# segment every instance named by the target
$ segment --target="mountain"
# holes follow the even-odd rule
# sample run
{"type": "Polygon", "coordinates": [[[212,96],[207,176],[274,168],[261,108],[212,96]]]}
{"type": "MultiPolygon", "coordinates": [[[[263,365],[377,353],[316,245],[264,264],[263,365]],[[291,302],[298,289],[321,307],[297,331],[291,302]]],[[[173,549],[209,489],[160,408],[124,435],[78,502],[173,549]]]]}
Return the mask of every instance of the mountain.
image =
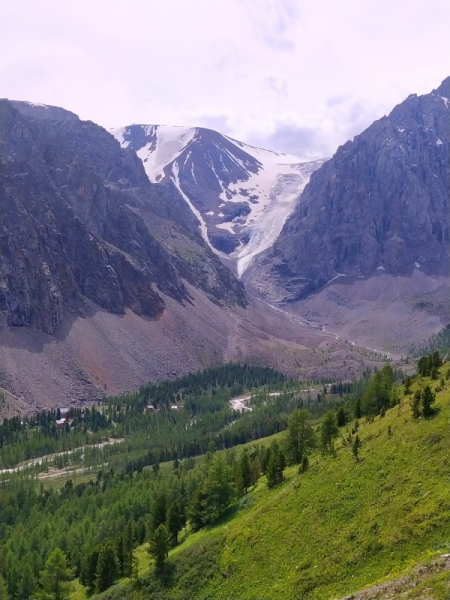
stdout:
{"type": "Polygon", "coordinates": [[[0,315],[2,351],[0,370],[4,387],[40,407],[62,396],[65,400],[97,397],[101,389],[126,389],[148,379],[197,368],[209,360],[218,360],[215,354],[222,343],[219,332],[223,327],[215,312],[233,306],[245,307],[247,302],[243,286],[211,251],[197,232],[195,218],[171,183],[157,187],[148,180],[141,162],[133,151],[123,149],[107,131],[91,122],[85,122],[64,109],[3,100],[0,104],[1,182],[1,216],[0,315]],[[115,338],[119,325],[131,319],[121,342],[115,338]],[[184,314],[181,325],[167,329],[169,313],[172,321],[184,314]],[[210,306],[210,323],[204,325],[205,315],[209,314],[201,302],[210,306]],[[213,356],[207,359],[206,347],[213,356]],[[139,326],[137,317],[145,319],[139,326]]]}
{"type": "Polygon", "coordinates": [[[208,245],[222,256],[228,256],[236,266],[239,277],[246,270],[254,257],[270,247],[279,234],[284,222],[292,210],[299,195],[308,181],[311,173],[323,163],[323,159],[303,156],[298,157],[270,151],[248,145],[209,129],[198,127],[176,127],[156,125],[133,125],[111,131],[124,148],[132,148],[142,160],[149,179],[155,183],[173,182],[198,220],[203,238],[208,245]]]}
{"type": "Polygon", "coordinates": [[[333,157],[314,172],[299,201],[273,246],[257,260],[246,276],[246,285],[264,298],[290,305],[291,309],[321,326],[362,343],[402,351],[412,343],[431,335],[450,322],[450,306],[448,300],[450,253],[449,239],[450,179],[449,145],[450,141],[450,77],[436,89],[423,96],[411,95],[388,115],[375,122],[362,133],[339,148],[333,157]]]}
{"type": "Polygon", "coordinates": [[[450,132],[450,77],[438,89],[424,96],[411,95],[388,115],[375,122],[365,131],[339,148],[334,156],[314,173],[293,213],[286,223],[278,239],[263,261],[285,292],[286,300],[294,301],[320,288],[336,277],[367,277],[379,270],[396,275],[411,275],[416,268],[430,275],[449,275],[449,243],[450,171],[449,154],[450,132]]]}
{"type": "MultiPolygon", "coordinates": [[[[131,147],[123,148],[108,131],[61,108],[4,100],[0,102],[1,183],[0,242],[0,386],[17,399],[0,405],[1,415],[59,405],[70,405],[97,400],[104,395],[132,390],[149,380],[157,381],[233,359],[271,365],[294,374],[300,372],[306,377],[362,372],[367,360],[365,353],[309,327],[301,320],[246,295],[243,285],[223,261],[225,255],[213,247],[188,202],[178,159],[164,163],[162,149],[154,156],[172,176],[147,176],[142,160],[131,147]],[[320,346],[326,361],[318,360],[314,350],[320,346]],[[343,367],[342,356],[349,358],[343,367]]],[[[239,143],[223,140],[222,147],[233,147],[236,158],[232,168],[224,155],[229,178],[225,184],[233,200],[233,185],[245,186],[259,169],[263,181],[262,163],[239,148],[239,143]]],[[[213,178],[211,195],[203,188],[208,210],[219,201],[218,180],[213,178]]],[[[189,165],[198,181],[205,181],[213,163],[196,172],[197,161],[189,165]]],[[[296,186],[303,184],[296,165],[289,165],[296,186]]],[[[245,202],[222,202],[232,209],[252,202],[244,197],[245,202]]],[[[283,196],[286,202],[280,211],[280,224],[292,199],[283,196]]],[[[260,193],[262,205],[269,211],[270,201],[260,193]]],[[[221,135],[206,131],[200,134],[221,140],[221,135]]],[[[280,181],[289,175],[273,175],[280,181]]],[[[253,150],[265,156],[271,152],[253,150]]]]}
{"type": "MultiPolygon", "coordinates": [[[[113,137],[97,125],[74,118],[70,112],[66,119],[63,109],[48,108],[55,116],[50,118],[42,107],[4,101],[1,105],[2,175],[2,221],[3,227],[1,308],[8,325],[30,325],[50,334],[60,322],[64,308],[77,310],[82,304],[83,296],[105,309],[119,314],[130,308],[138,314],[155,317],[163,312],[165,304],[160,291],[179,302],[190,301],[182,276],[207,293],[215,301],[246,302],[242,286],[198,238],[196,242],[200,253],[204,271],[210,271],[208,279],[193,268],[193,261],[187,261],[171,250],[167,237],[163,243],[158,240],[157,219],[185,208],[175,189],[156,189],[147,179],[141,163],[134,154],[121,149],[113,137]],[[34,107],[38,112],[32,117],[34,107]]],[[[181,226],[177,230],[189,240],[191,225],[184,231],[181,226]]]]}

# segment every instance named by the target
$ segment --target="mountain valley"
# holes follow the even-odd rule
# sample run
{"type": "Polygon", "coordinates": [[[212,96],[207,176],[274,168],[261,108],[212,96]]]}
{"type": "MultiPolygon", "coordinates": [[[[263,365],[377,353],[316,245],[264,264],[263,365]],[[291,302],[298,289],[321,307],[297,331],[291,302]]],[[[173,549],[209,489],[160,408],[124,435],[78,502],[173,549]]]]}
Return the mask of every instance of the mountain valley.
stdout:
{"type": "Polygon", "coordinates": [[[250,146],[207,128],[134,125],[108,131],[61,108],[1,100],[2,211],[1,260],[1,385],[18,399],[4,404],[3,412],[91,402],[107,394],[131,391],[147,380],[158,381],[222,362],[235,360],[268,365],[305,378],[351,378],[388,356],[398,361],[450,324],[448,231],[449,190],[449,79],[429,95],[411,97],[339,150],[332,159],[286,155],[250,146]]]}
{"type": "Polygon", "coordinates": [[[0,600],[450,600],[450,37],[450,4],[444,0],[401,2],[208,0],[152,2],[0,1],[0,411],[0,600]]]}

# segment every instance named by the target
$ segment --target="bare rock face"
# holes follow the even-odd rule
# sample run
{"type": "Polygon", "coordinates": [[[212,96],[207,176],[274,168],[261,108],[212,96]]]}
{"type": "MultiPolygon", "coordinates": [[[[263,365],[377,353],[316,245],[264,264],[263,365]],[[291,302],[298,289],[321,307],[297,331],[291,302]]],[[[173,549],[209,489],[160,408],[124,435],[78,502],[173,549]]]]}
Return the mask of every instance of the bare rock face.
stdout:
{"type": "Polygon", "coordinates": [[[205,245],[199,235],[193,234],[195,220],[173,186],[155,188],[148,180],[141,162],[132,149],[124,150],[107,131],[91,122],[80,121],[74,114],[59,108],[0,100],[0,149],[1,153],[0,214],[0,299],[1,319],[4,325],[32,327],[48,333],[52,333],[61,321],[64,310],[82,314],[87,299],[109,312],[123,314],[128,307],[138,314],[155,318],[164,311],[165,305],[161,292],[181,303],[191,301],[183,278],[204,291],[217,303],[246,303],[243,287],[205,245]],[[195,262],[204,264],[201,272],[195,262]],[[190,251],[183,256],[182,246],[190,251]]]}
{"type": "Polygon", "coordinates": [[[334,156],[313,174],[300,199],[296,209],[286,223],[277,241],[253,269],[249,280],[255,289],[284,301],[293,302],[319,289],[336,276],[366,277],[381,269],[393,275],[411,275],[416,268],[428,275],[449,276],[450,178],[449,145],[450,141],[450,78],[446,78],[437,90],[419,97],[413,94],[386,116],[375,122],[363,133],[339,148],[334,156]]]}

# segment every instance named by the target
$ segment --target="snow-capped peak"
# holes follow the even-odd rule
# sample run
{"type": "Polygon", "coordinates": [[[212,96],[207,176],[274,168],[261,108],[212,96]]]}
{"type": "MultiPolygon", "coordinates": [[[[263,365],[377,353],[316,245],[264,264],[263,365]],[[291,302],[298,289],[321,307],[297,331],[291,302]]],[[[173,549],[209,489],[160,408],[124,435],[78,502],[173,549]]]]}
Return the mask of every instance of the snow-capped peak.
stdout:
{"type": "Polygon", "coordinates": [[[153,125],[133,125],[110,131],[124,147],[132,147],[142,161],[149,179],[155,183],[171,180],[200,222],[201,233],[208,245],[217,253],[235,259],[238,275],[242,275],[255,256],[270,247],[278,236],[286,219],[292,211],[312,172],[325,161],[316,157],[296,156],[279,153],[249,145],[206,128],[153,125]]]}
{"type": "MultiPolygon", "coordinates": [[[[195,136],[197,129],[193,127],[151,125],[133,126],[134,127],[141,127],[142,133],[144,134],[146,143],[136,150],[137,154],[144,164],[147,175],[152,182],[159,182],[164,176],[164,168],[175,161],[195,136]]],[[[123,147],[127,147],[133,143],[132,135],[130,127],[126,127],[110,131],[116,137],[123,147]]]]}

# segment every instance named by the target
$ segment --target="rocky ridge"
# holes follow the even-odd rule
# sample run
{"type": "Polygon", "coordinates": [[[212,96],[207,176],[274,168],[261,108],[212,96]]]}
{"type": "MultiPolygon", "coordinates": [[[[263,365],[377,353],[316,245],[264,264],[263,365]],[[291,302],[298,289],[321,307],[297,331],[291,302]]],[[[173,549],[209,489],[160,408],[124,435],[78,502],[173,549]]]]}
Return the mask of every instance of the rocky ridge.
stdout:
{"type": "Polygon", "coordinates": [[[272,248],[258,259],[248,275],[248,281],[257,292],[272,300],[293,303],[337,280],[369,277],[378,272],[410,277],[416,268],[428,276],[448,278],[450,261],[449,245],[450,171],[449,151],[450,139],[450,78],[446,78],[437,89],[423,96],[411,95],[388,115],[375,122],[362,133],[339,148],[333,157],[313,173],[295,209],[272,248]]]}
{"type": "Polygon", "coordinates": [[[112,135],[94,123],[81,121],[74,114],[59,108],[2,100],[0,104],[1,196],[1,233],[0,306],[3,325],[32,327],[51,334],[61,322],[65,310],[82,315],[88,300],[111,313],[124,314],[127,307],[139,315],[157,318],[166,309],[163,294],[181,303],[191,302],[184,280],[204,291],[215,303],[246,305],[244,288],[203,242],[196,230],[196,220],[175,188],[169,183],[157,189],[149,182],[141,162],[132,149],[122,149],[112,135]]]}

